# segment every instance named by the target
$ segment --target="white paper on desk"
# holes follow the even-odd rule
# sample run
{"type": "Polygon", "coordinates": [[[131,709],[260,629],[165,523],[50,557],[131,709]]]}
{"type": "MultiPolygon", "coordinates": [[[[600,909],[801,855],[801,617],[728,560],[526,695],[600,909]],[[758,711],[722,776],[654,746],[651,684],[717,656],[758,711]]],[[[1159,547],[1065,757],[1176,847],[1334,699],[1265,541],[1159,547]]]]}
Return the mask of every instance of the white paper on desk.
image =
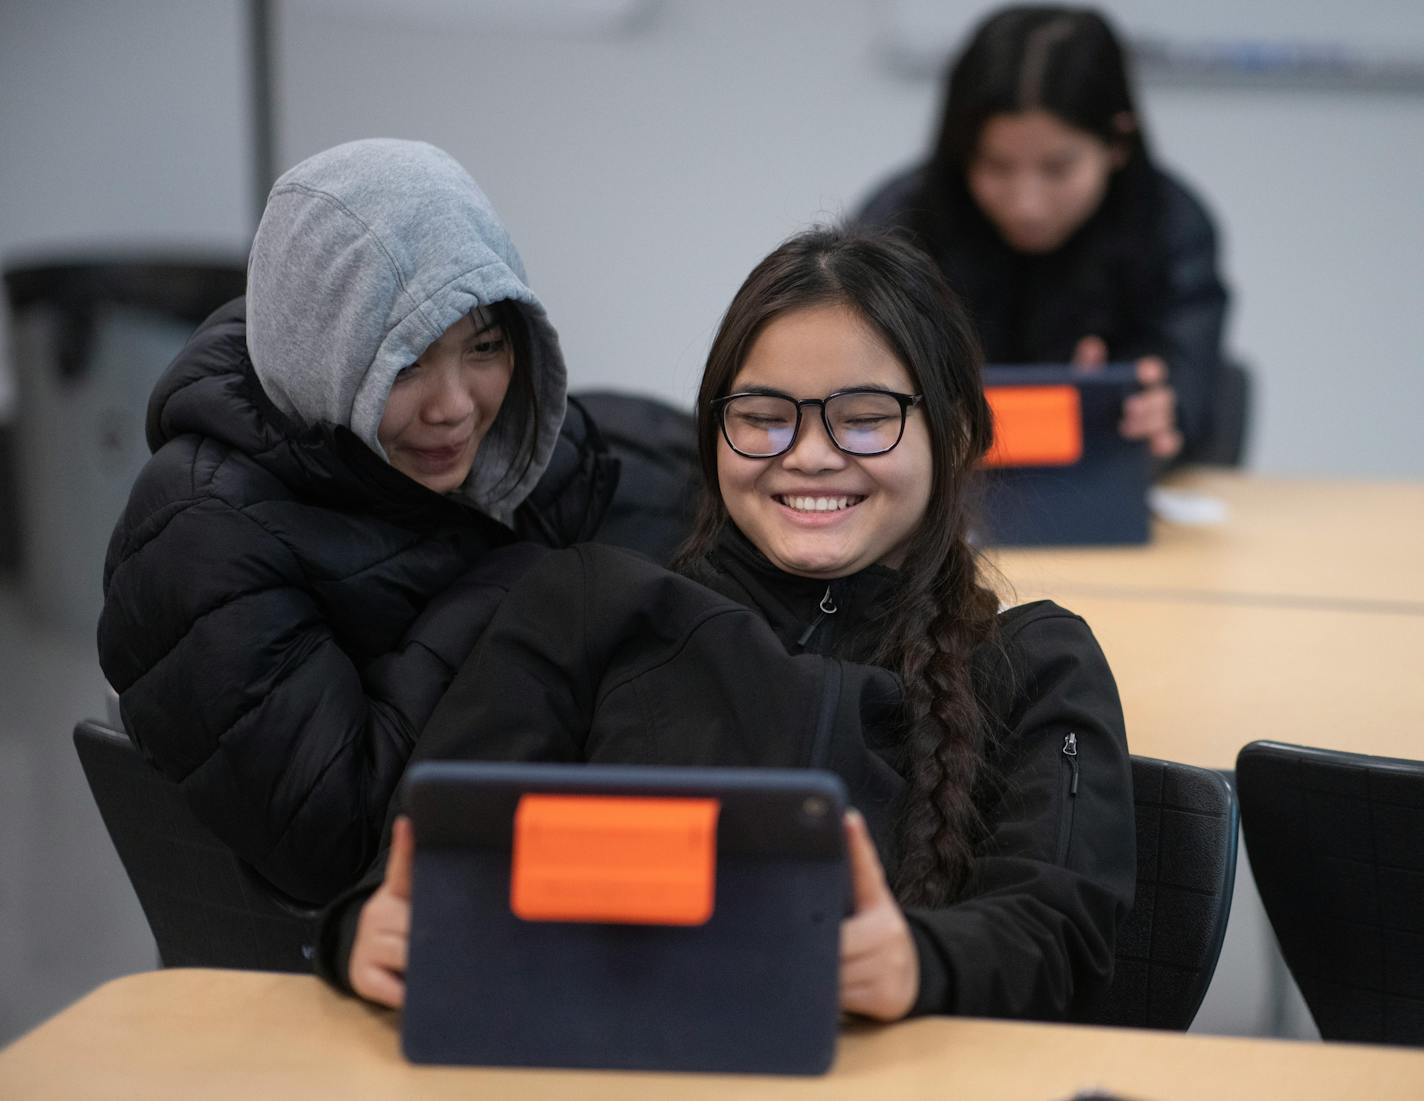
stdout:
{"type": "Polygon", "coordinates": [[[1148,505],[1155,516],[1167,523],[1183,525],[1204,526],[1220,525],[1226,522],[1229,512],[1226,502],[1222,499],[1203,494],[1154,485],[1148,492],[1148,505]]]}

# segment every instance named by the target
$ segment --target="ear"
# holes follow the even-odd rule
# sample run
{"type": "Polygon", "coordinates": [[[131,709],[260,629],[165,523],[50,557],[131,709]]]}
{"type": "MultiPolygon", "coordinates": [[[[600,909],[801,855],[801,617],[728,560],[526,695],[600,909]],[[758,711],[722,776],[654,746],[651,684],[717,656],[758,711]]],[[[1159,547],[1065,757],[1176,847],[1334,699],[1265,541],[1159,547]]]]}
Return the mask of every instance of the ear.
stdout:
{"type": "Polygon", "coordinates": [[[1112,120],[1112,127],[1118,136],[1111,144],[1111,161],[1113,170],[1118,170],[1125,166],[1130,156],[1130,141],[1136,135],[1138,128],[1135,114],[1127,110],[1115,114],[1112,120]]]}

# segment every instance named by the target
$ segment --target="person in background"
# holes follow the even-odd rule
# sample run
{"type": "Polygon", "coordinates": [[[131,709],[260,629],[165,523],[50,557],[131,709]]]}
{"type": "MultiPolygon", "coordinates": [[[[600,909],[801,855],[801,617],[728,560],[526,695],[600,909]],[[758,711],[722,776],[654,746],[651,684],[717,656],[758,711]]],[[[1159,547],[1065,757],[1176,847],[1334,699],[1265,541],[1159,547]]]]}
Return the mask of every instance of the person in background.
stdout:
{"type": "Polygon", "coordinates": [[[197,331],[157,385],[148,410],[149,460],[112,535],[104,573],[105,602],[98,630],[99,662],[118,695],[125,728],[151,763],[181,785],[198,818],[275,888],[300,901],[321,904],[359,877],[375,854],[390,799],[417,736],[509,584],[539,556],[536,542],[562,544],[589,535],[617,474],[577,431],[565,430],[565,369],[557,338],[499,219],[478,186],[447,153],[424,143],[381,139],[347,143],[304,160],[275,183],[251,248],[246,297],[218,310],[197,331]]]}
{"type": "Polygon", "coordinates": [[[982,22],[950,69],[938,135],[926,162],[881,184],[857,215],[863,224],[907,230],[935,259],[970,307],[991,363],[1073,363],[1090,370],[1110,361],[1135,361],[1142,391],[1127,399],[1120,424],[1124,437],[1144,440],[1157,460],[1186,460],[1202,449],[1212,430],[1213,401],[1219,378],[1227,294],[1217,272],[1215,228],[1198,198],[1153,161],[1122,48],[1108,21],[1092,9],[1057,6],[1017,6],[1000,10],[982,22]]]}
{"type": "MultiPolygon", "coordinates": [[[[703,491],[697,524],[672,573],[619,551],[591,544],[551,554],[515,584],[422,734],[416,758],[828,768],[843,778],[853,807],[846,833],[856,909],[841,926],[841,1006],[884,1021],[926,1012],[1059,1019],[1088,1016],[1111,981],[1117,930],[1132,906],[1136,875],[1134,803],[1124,723],[1113,677],[1086,623],[1048,600],[1001,610],[968,539],[973,478],[992,437],[973,327],[931,259],[900,237],[826,229],[791,238],[757,266],[735,296],[710,349],[696,408],[703,491]]],[[[387,1005],[401,1005],[409,935],[412,829],[397,817],[389,857],[325,913],[318,942],[317,968],[334,985],[387,1005]]]]}

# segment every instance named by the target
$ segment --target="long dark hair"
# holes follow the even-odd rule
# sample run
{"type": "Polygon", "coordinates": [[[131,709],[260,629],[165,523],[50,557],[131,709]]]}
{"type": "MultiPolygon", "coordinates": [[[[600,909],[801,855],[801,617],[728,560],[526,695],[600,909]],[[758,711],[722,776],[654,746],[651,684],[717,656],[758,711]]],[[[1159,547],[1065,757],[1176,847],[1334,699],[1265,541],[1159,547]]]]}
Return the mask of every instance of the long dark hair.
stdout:
{"type": "MultiPolygon", "coordinates": [[[[1042,110],[1124,152],[1124,162],[1115,182],[1147,161],[1147,147],[1132,94],[1126,56],[1107,19],[1093,9],[1058,6],[1025,6],[1004,9],[983,21],[948,70],[940,126],[925,175],[926,196],[936,200],[921,204],[922,228],[930,238],[938,236],[937,212],[942,217],[949,204],[976,211],[965,180],[983,128],[995,116],[1042,110]],[[1124,131],[1120,122],[1129,115],[1135,124],[1124,131]]],[[[1110,187],[1105,203],[1116,200],[1110,187]]]]}
{"type": "Polygon", "coordinates": [[[980,24],[948,69],[939,129],[903,224],[941,264],[955,289],[966,297],[992,359],[1040,361],[1066,359],[1076,338],[1093,333],[1108,340],[1115,355],[1143,354],[1151,340],[1141,329],[1165,296],[1165,264],[1157,222],[1159,185],[1133,92],[1127,57],[1109,22],[1094,9],[1059,6],[1017,6],[1000,10],[980,24]],[[985,125],[995,117],[1041,110],[1113,147],[1119,159],[1099,207],[1054,256],[1038,258],[1033,277],[974,200],[966,179],[985,125]]]}
{"type": "Polygon", "coordinates": [[[971,677],[970,652],[995,633],[997,598],[980,580],[976,554],[968,541],[972,472],[992,441],[992,422],[980,378],[981,353],[969,318],[932,260],[902,237],[825,227],[790,238],[756,266],[736,294],[712,343],[698,396],[697,427],[704,488],[693,533],[677,557],[678,566],[690,567],[713,545],[728,519],[717,475],[718,427],[710,402],[728,393],[757,336],[771,320],[798,309],[831,304],[847,306],[874,328],[908,371],[919,394],[931,442],[933,470],[929,504],[907,547],[896,604],[884,618],[887,629],[875,661],[899,672],[905,685],[904,757],[910,783],[899,825],[900,857],[895,892],[906,905],[944,903],[964,886],[981,826],[973,797],[985,750],[986,726],[971,677]]]}

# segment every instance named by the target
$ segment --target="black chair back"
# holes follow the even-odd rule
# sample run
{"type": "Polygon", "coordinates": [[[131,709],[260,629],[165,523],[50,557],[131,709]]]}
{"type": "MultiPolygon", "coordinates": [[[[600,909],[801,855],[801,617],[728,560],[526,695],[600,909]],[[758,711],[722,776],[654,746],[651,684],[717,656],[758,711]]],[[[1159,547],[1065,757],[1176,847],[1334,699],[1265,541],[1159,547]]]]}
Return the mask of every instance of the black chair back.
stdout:
{"type": "Polygon", "coordinates": [[[1119,934],[1113,984],[1089,1020],[1098,1024],[1183,1030],[1191,1024],[1214,974],[1230,912],[1236,865],[1238,814],[1232,789],[1220,772],[1133,755],[1132,764],[1137,833],[1137,877],[1135,905],[1119,934]]]}
{"type": "Polygon", "coordinates": [[[1424,1045],[1424,763],[1260,741],[1245,746],[1236,759],[1244,834],[1252,871],[1283,956],[1325,1040],[1424,1045]]]}
{"type": "Polygon", "coordinates": [[[195,819],[179,787],[147,764],[127,734],[90,719],[78,723],[73,734],[76,748],[99,810],[153,933],[162,965],[212,967],[311,972],[316,911],[286,898],[264,882],[195,819]]]}
{"type": "Polygon", "coordinates": [[[1255,403],[1253,376],[1244,365],[1228,361],[1223,363],[1215,381],[1215,391],[1212,397],[1211,423],[1205,436],[1191,453],[1181,457],[1180,461],[1240,468],[1244,463],[1249,441],[1252,413],[1255,403]]]}

